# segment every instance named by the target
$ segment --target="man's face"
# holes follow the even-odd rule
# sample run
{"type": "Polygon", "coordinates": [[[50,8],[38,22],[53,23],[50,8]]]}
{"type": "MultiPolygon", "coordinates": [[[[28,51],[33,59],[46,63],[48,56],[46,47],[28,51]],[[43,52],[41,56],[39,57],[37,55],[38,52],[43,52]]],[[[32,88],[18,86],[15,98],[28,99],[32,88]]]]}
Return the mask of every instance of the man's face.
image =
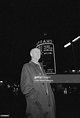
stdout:
{"type": "Polygon", "coordinates": [[[35,60],[39,60],[41,56],[41,53],[39,49],[34,49],[32,52],[32,58],[37,59],[35,60]]]}

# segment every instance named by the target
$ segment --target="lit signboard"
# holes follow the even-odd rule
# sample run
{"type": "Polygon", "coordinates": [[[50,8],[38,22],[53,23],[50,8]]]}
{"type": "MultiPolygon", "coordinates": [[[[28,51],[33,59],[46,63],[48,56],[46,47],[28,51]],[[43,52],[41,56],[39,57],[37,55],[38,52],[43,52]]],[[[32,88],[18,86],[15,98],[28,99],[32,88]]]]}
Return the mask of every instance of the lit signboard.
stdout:
{"type": "Polygon", "coordinates": [[[42,53],[41,58],[42,59],[40,59],[42,63],[44,69],[47,74],[56,74],[56,67],[55,56],[54,43],[53,45],[52,40],[43,40],[42,42],[42,40],[38,42],[36,47],[40,49],[41,51],[41,55],[42,53]]]}

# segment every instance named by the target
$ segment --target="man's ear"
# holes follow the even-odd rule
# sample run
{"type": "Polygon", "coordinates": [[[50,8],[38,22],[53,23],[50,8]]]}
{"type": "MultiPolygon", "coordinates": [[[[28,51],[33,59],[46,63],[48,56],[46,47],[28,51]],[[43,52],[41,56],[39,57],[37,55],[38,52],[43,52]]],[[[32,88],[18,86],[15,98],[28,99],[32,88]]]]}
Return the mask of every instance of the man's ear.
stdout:
{"type": "Polygon", "coordinates": [[[30,52],[30,56],[32,57],[32,49],[30,52]]]}
{"type": "Polygon", "coordinates": [[[31,58],[32,56],[32,51],[30,54],[31,58]]]}

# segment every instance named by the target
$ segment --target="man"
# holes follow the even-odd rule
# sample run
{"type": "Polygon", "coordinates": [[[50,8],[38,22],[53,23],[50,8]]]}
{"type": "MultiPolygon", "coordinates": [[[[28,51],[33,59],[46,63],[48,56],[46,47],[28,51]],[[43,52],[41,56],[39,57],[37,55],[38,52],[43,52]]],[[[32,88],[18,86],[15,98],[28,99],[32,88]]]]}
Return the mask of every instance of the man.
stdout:
{"type": "Polygon", "coordinates": [[[38,62],[41,56],[41,54],[40,49],[36,48],[35,48],[30,51],[31,61],[28,63],[24,64],[22,69],[21,76],[21,80],[20,84],[22,93],[25,94],[26,99],[27,103],[27,107],[26,112],[27,118],[55,118],[55,102],[54,95],[49,82],[46,81],[45,77],[47,77],[40,63],[38,62]],[[43,80],[45,81],[42,81],[43,80]]]}

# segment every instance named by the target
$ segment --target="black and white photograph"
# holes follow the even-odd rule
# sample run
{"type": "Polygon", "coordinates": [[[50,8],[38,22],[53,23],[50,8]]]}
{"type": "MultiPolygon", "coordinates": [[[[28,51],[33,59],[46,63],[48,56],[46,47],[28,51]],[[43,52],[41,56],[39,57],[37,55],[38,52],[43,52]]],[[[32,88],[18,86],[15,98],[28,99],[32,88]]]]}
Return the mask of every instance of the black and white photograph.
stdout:
{"type": "Polygon", "coordinates": [[[80,1],[70,0],[40,0],[0,0],[0,118],[80,118],[80,29],[80,1]]]}

